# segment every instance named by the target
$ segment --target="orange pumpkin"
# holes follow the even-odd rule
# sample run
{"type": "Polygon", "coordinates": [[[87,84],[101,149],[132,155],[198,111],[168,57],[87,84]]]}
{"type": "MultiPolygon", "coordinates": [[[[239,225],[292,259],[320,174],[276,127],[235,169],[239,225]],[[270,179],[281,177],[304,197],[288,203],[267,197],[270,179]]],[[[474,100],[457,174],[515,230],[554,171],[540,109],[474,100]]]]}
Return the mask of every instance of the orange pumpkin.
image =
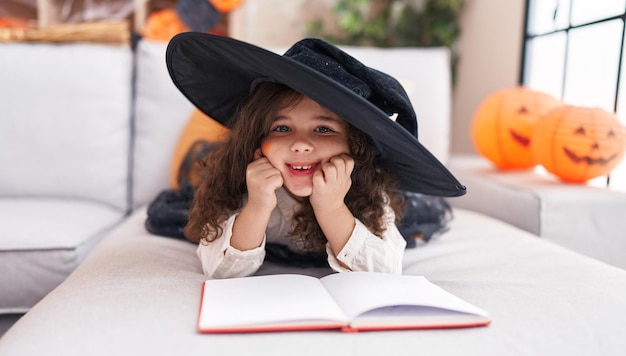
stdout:
{"type": "Polygon", "coordinates": [[[27,19],[12,17],[0,17],[0,28],[12,28],[17,29],[15,28],[27,29],[29,26],[29,22],[27,19]]]}
{"type": "Polygon", "coordinates": [[[536,123],[532,137],[533,143],[533,153],[538,163],[543,165],[545,169],[558,177],[564,182],[581,183],[593,178],[608,174],[619,162],[623,157],[626,147],[626,129],[614,114],[603,109],[573,106],[568,105],[551,111],[541,120],[536,123]]]}
{"type": "Polygon", "coordinates": [[[169,8],[165,9],[153,12],[147,19],[142,32],[142,37],[147,39],[164,41],[168,41],[175,35],[182,32],[186,32],[190,31],[174,8],[169,8]]]}
{"type": "Polygon", "coordinates": [[[229,12],[239,5],[241,1],[242,0],[210,0],[210,3],[219,11],[223,13],[229,12]]]}
{"type": "Polygon", "coordinates": [[[532,90],[526,87],[519,86],[499,90],[486,97],[477,108],[472,119],[472,137],[475,147],[480,154],[492,162],[499,170],[528,169],[536,165],[531,148],[531,137],[534,124],[539,118],[550,110],[563,105],[561,101],[548,94],[532,90]]]}
{"type": "MultiPolygon", "coordinates": [[[[181,166],[190,149],[198,142],[216,143],[225,139],[230,131],[227,128],[203,113],[198,109],[194,109],[189,120],[183,129],[177,143],[173,156],[170,174],[170,181],[171,187],[175,189],[179,188],[179,175],[181,166]]],[[[192,177],[192,184],[197,184],[197,177],[192,177]]]]}

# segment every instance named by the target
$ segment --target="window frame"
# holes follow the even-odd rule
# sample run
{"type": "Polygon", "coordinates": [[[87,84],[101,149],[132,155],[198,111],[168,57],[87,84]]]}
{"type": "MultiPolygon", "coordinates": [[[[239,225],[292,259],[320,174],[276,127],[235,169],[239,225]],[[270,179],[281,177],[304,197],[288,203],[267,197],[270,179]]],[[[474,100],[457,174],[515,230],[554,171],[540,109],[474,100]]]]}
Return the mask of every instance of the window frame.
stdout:
{"type": "MultiPolygon", "coordinates": [[[[622,68],[626,66],[624,49],[626,33],[626,4],[622,13],[618,15],[609,16],[573,25],[572,22],[572,4],[577,0],[570,0],[566,23],[562,28],[537,33],[533,33],[533,4],[543,0],[525,0],[524,17],[524,25],[522,43],[520,67],[518,81],[518,85],[528,86],[531,57],[530,50],[531,44],[535,39],[557,34],[562,33],[565,37],[565,47],[562,60],[562,67],[560,93],[559,99],[563,99],[566,93],[567,81],[568,60],[570,44],[571,31],[588,28],[596,25],[618,20],[621,20],[621,33],[619,47],[619,53],[616,83],[614,94],[612,111],[617,114],[619,109],[620,88],[622,80],[622,68]]],[[[615,169],[610,173],[614,174],[617,170],[625,172],[619,174],[626,176],[626,156],[615,169]]],[[[604,178],[598,177],[606,181],[597,185],[613,188],[611,184],[611,174],[604,178]]],[[[626,119],[618,116],[620,121],[624,126],[626,123],[626,119]]],[[[625,186],[621,186],[616,189],[620,190],[626,190],[626,182],[624,182],[625,186]]],[[[552,19],[556,18],[556,8],[552,19]]],[[[626,115],[626,106],[622,110],[626,115]]],[[[626,93],[621,94],[626,98],[626,93]]],[[[575,105],[577,103],[568,103],[575,105]]],[[[626,103],[626,99],[622,100],[626,103]]]]}

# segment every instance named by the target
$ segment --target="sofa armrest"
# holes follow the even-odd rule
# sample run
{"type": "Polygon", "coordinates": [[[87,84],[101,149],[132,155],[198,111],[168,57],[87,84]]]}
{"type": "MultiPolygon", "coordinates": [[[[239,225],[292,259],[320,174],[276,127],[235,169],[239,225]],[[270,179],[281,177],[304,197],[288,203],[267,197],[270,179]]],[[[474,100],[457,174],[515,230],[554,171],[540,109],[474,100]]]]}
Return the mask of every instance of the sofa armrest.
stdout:
{"type": "Polygon", "coordinates": [[[623,215],[626,210],[626,194],[608,189],[581,184],[567,184],[550,175],[538,173],[532,170],[516,171],[498,171],[484,158],[476,156],[454,156],[450,162],[449,167],[462,182],[468,186],[468,192],[465,196],[448,200],[453,206],[484,213],[576,251],[626,269],[626,241],[623,237],[626,230],[626,220],[623,215]]]}

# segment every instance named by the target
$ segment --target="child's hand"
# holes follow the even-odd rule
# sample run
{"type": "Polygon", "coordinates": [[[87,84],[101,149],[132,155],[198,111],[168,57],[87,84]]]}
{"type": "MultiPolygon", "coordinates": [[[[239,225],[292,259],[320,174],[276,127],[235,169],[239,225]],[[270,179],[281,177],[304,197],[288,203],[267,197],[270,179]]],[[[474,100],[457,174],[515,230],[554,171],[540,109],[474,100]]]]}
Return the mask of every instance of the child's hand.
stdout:
{"type": "Polygon", "coordinates": [[[256,149],[254,156],[254,160],[248,165],[246,172],[246,181],[248,192],[248,200],[247,204],[252,204],[255,208],[267,211],[272,211],[275,207],[277,203],[277,199],[275,191],[283,185],[283,180],[280,171],[273,166],[266,157],[263,156],[260,149],[256,149]]]}
{"type": "Polygon", "coordinates": [[[313,176],[313,189],[310,198],[310,202],[314,210],[322,209],[327,210],[333,210],[344,206],[344,199],[351,186],[351,176],[354,166],[354,159],[347,154],[342,154],[331,158],[332,159],[322,165],[320,169],[313,176]]]}

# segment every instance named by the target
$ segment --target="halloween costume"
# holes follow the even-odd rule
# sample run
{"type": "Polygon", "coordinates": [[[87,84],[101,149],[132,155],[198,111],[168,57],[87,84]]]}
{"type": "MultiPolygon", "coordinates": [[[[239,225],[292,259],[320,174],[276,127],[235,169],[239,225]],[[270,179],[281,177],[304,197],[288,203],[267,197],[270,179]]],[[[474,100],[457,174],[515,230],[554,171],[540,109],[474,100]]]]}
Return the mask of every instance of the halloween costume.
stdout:
{"type": "MultiPolygon", "coordinates": [[[[427,240],[435,233],[443,231],[451,215],[449,207],[440,196],[457,196],[465,194],[465,188],[417,139],[417,120],[408,96],[397,80],[386,74],[366,66],[334,46],[317,39],[306,39],[298,42],[282,56],[255,46],[229,38],[207,34],[190,32],[177,35],[170,41],[166,54],[167,67],[174,84],[198,109],[227,127],[231,125],[237,107],[258,83],[264,81],[278,82],[288,86],[333,112],[370,137],[377,152],[377,159],[396,175],[401,189],[414,195],[404,195],[423,201],[407,205],[407,217],[433,216],[437,219],[426,230],[415,221],[403,220],[401,227],[406,235],[401,234],[394,222],[393,212],[387,207],[387,228],[382,239],[374,235],[358,220],[349,240],[337,257],[327,245],[327,262],[335,271],[356,270],[376,270],[400,274],[404,248],[411,239],[407,234],[423,236],[427,240]],[[434,208],[440,209],[434,214],[416,210],[434,208]],[[430,204],[431,195],[437,200],[437,204],[430,204]]],[[[294,207],[297,203],[281,189],[277,190],[278,205],[272,214],[261,248],[241,252],[230,246],[230,234],[236,213],[223,223],[224,233],[209,244],[200,243],[198,251],[205,273],[216,278],[247,275],[255,272],[266,257],[284,259],[294,254],[308,257],[297,260],[306,264],[318,264],[320,256],[313,256],[291,244],[288,236],[294,207]]]]}

